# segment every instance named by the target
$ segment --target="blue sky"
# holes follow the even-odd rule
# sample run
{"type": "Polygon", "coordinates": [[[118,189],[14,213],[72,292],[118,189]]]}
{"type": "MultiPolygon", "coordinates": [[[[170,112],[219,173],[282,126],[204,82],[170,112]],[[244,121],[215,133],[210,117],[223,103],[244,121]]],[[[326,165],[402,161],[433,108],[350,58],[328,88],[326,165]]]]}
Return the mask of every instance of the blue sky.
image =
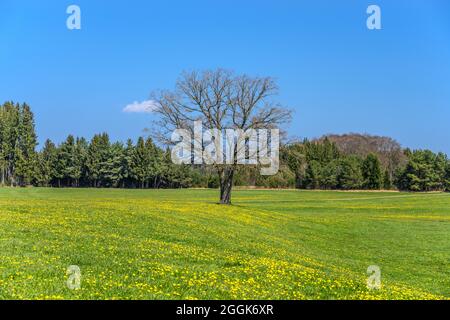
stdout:
{"type": "Polygon", "coordinates": [[[289,129],[291,136],[316,137],[328,133],[358,132],[391,136],[405,146],[450,152],[450,4],[448,0],[345,1],[183,0],[149,1],[63,0],[0,0],[0,101],[11,100],[30,103],[35,113],[37,129],[41,144],[47,138],[60,142],[69,134],[91,138],[94,133],[105,131],[115,140],[138,137],[151,123],[151,115],[142,113],[126,113],[122,111],[130,102],[147,100],[151,91],[157,89],[172,88],[179,73],[184,70],[224,67],[240,73],[276,77],[280,86],[279,101],[296,111],[289,129]],[[366,28],[366,8],[371,4],[380,5],[382,12],[382,30],[371,31],[366,28]],[[71,31],[66,28],[66,8],[73,3],[79,5],[82,12],[82,29],[71,31]]]}

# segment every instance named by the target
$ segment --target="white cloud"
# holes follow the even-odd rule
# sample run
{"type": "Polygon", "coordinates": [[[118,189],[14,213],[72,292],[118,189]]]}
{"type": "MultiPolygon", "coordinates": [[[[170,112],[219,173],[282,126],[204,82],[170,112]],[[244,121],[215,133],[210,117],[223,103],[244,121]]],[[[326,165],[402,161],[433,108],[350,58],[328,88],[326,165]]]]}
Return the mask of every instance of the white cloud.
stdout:
{"type": "Polygon", "coordinates": [[[130,113],[151,113],[158,107],[157,103],[153,100],[149,100],[147,101],[139,102],[135,101],[135,102],[126,106],[123,110],[123,112],[130,113]]]}

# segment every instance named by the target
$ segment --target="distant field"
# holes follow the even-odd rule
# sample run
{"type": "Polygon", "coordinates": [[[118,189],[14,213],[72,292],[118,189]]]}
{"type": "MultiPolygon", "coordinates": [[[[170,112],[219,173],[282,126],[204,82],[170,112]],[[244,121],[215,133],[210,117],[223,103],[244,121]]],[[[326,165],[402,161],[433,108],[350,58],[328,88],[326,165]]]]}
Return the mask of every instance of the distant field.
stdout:
{"type": "Polygon", "coordinates": [[[234,205],[228,207],[216,205],[217,190],[104,190],[0,189],[0,299],[335,299],[450,299],[450,194],[414,194],[392,193],[239,190],[234,193],[234,205]],[[382,290],[370,292],[366,287],[366,270],[369,265],[379,265],[382,273],[382,290]],[[69,265],[79,265],[82,275],[80,290],[69,290],[66,285],[66,271],[69,265]]]}

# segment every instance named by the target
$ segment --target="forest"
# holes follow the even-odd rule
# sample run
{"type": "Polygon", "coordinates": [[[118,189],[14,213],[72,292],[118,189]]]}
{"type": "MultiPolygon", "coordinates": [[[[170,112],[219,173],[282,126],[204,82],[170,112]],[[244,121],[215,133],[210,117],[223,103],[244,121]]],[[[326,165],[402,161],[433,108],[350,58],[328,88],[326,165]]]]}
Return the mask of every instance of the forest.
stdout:
{"type": "MultiPolygon", "coordinates": [[[[57,144],[48,139],[39,149],[33,113],[29,105],[7,102],[0,106],[0,186],[79,187],[110,188],[216,188],[220,185],[213,168],[202,165],[176,165],[172,163],[170,149],[161,147],[149,137],[140,137],[135,141],[128,139],[125,143],[111,141],[107,133],[96,134],[91,140],[70,135],[61,143],[57,144]]],[[[280,148],[280,171],[275,176],[260,176],[257,166],[240,166],[234,178],[234,185],[268,188],[289,188],[335,190],[360,190],[450,191],[450,161],[445,153],[435,153],[429,150],[413,150],[402,148],[399,143],[390,138],[360,134],[348,134],[344,135],[328,135],[317,139],[286,142],[280,148]]]]}

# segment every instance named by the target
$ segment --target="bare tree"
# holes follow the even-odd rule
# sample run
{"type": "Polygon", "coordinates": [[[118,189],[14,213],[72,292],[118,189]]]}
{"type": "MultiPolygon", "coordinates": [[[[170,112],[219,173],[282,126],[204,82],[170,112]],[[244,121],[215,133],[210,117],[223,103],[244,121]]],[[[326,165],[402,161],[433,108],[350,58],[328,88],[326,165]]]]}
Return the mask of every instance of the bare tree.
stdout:
{"type": "MultiPolygon", "coordinates": [[[[236,75],[232,72],[221,69],[212,71],[196,72],[184,72],[178,80],[174,91],[159,91],[151,95],[157,106],[155,112],[158,116],[156,123],[157,130],[156,135],[160,141],[170,143],[170,135],[177,129],[181,129],[193,131],[193,126],[195,122],[201,121],[203,127],[207,129],[216,129],[221,133],[228,129],[241,130],[247,132],[256,129],[273,129],[282,124],[290,121],[291,112],[280,105],[270,100],[277,93],[278,88],[274,80],[269,77],[250,77],[246,75],[236,75]]],[[[220,187],[220,204],[230,204],[234,175],[239,162],[236,158],[241,144],[233,139],[233,159],[224,163],[211,162],[219,177],[220,187]]]]}

